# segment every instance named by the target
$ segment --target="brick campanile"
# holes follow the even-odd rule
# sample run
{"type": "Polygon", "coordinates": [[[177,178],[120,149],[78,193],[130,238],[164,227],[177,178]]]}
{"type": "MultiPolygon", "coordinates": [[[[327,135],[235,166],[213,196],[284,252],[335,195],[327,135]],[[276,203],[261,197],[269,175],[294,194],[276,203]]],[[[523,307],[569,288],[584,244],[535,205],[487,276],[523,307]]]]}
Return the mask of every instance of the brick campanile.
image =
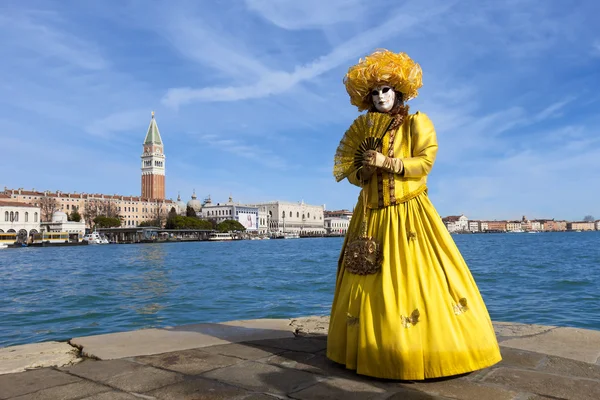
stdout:
{"type": "Polygon", "coordinates": [[[165,159],[163,143],[156,122],[153,111],[150,123],[143,146],[143,152],[141,157],[142,161],[141,192],[141,197],[149,199],[156,199],[165,200],[165,159]]]}

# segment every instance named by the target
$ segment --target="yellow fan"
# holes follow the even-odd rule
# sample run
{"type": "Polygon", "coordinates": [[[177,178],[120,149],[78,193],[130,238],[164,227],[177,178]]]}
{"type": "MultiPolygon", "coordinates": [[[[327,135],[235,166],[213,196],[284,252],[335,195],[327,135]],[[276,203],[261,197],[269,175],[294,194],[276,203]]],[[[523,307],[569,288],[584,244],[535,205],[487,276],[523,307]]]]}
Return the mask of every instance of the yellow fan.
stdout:
{"type": "Polygon", "coordinates": [[[375,150],[381,145],[383,137],[394,119],[387,114],[381,113],[372,113],[370,112],[357,117],[344,135],[339,144],[334,157],[334,172],[337,183],[351,174],[362,168],[363,154],[369,150],[375,150]]]}

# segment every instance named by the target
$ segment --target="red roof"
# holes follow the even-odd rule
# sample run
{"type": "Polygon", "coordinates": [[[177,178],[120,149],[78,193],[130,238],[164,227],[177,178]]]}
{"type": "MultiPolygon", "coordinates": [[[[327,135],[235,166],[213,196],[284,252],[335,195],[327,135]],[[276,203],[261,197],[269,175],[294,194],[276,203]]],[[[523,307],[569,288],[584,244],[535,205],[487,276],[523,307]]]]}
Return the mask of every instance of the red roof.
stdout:
{"type": "Polygon", "coordinates": [[[23,207],[40,208],[38,207],[28,203],[22,203],[18,202],[6,201],[0,200],[0,206],[8,206],[19,207],[23,207]]]}

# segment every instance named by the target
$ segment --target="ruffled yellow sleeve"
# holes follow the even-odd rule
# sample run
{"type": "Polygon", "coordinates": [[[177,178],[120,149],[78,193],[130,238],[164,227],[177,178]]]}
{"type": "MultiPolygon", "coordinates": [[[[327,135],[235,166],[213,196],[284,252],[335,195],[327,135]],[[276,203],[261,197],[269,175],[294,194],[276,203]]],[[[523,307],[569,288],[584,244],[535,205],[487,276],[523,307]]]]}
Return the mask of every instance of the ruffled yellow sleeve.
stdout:
{"type": "Polygon", "coordinates": [[[434,163],[437,153],[438,147],[435,129],[433,123],[425,113],[417,112],[413,117],[411,123],[412,153],[412,157],[402,159],[404,170],[403,176],[410,178],[417,178],[425,176],[430,172],[434,163]]]}

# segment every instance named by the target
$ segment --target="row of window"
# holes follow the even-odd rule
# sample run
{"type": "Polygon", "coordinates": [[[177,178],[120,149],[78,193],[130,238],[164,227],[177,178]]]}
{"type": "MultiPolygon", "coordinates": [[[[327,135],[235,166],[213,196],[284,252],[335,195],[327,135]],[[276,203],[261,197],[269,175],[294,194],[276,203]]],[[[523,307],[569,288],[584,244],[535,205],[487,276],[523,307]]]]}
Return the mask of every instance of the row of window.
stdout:
{"type": "MultiPolygon", "coordinates": [[[[306,213],[308,214],[302,214],[302,219],[310,219],[310,213],[306,213]]],[[[282,218],[286,218],[286,213],[284,210],[282,213],[282,218]]],[[[289,213],[289,217],[292,218],[293,214],[291,210],[289,213]]],[[[296,217],[299,218],[300,218],[300,214],[298,211],[296,217]]],[[[313,216],[313,219],[316,220],[316,216],[313,216]]],[[[269,212],[271,216],[272,216],[271,212],[269,212]]],[[[322,219],[322,217],[321,217],[318,219],[322,219]]]]}
{"type": "MultiPolygon", "coordinates": [[[[5,221],[10,222],[18,222],[19,220],[19,212],[12,212],[5,211],[5,221]]],[[[29,212],[25,212],[24,216],[25,218],[25,222],[29,222],[29,212]]],[[[38,214],[36,211],[34,214],[34,222],[38,222],[38,214]]]]}

